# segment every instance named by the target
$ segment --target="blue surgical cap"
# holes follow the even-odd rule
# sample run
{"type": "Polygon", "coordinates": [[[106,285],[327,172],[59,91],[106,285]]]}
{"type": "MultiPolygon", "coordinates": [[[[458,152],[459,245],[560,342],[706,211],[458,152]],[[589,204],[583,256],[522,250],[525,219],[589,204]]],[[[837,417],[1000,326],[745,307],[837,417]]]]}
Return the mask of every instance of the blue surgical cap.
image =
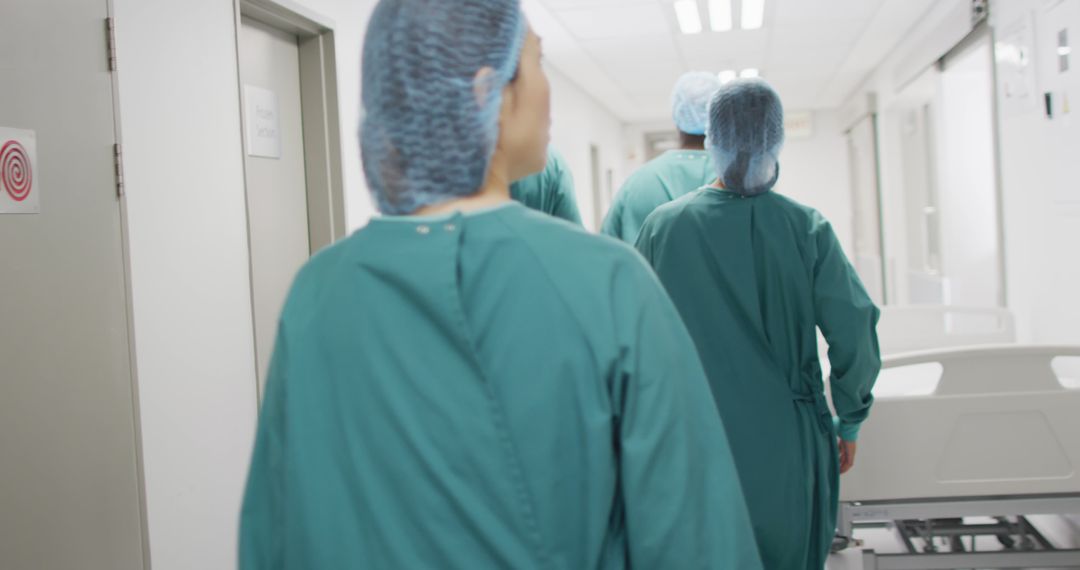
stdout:
{"type": "Polygon", "coordinates": [[[368,25],[363,52],[361,145],[364,170],[371,191],[381,213],[391,215],[409,214],[424,206],[476,193],[483,184],[497,140],[503,88],[515,78],[527,26],[518,0],[380,0],[368,25]]]}
{"type": "Polygon", "coordinates": [[[712,156],[719,179],[726,188],[744,195],[755,195],[770,191],[779,177],[778,156],[784,141],[784,121],[781,101],[777,93],[762,79],[740,79],[725,84],[714,96],[709,107],[709,126],[706,145],[712,156]]]}
{"type": "Polygon", "coordinates": [[[718,76],[714,73],[700,72],[690,72],[681,76],[676,83],[672,95],[673,117],[677,127],[682,132],[693,135],[705,135],[708,121],[708,106],[712,96],[721,86],[718,76]]]}

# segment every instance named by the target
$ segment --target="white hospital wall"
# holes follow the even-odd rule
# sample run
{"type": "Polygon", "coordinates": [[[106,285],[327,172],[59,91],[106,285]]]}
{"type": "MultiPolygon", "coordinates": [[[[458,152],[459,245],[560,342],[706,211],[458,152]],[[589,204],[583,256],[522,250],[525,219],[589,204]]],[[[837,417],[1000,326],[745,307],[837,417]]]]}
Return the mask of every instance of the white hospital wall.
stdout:
{"type": "Polygon", "coordinates": [[[781,169],[776,191],[808,206],[815,208],[830,221],[842,245],[849,256],[853,255],[852,244],[853,227],[849,160],[845,137],[841,129],[839,116],[836,111],[823,110],[813,112],[813,134],[807,138],[787,138],[780,160],[781,169]]]}
{"type": "MultiPolygon", "coordinates": [[[[235,567],[239,508],[256,422],[256,391],[236,48],[234,3],[211,0],[114,0],[118,47],[120,112],[124,145],[135,353],[150,559],[155,570],[235,567]]],[[[358,112],[360,38],[372,1],[304,0],[304,6],[336,22],[346,196],[351,228],[363,223],[370,211],[359,170],[355,128],[358,112]]]]}
{"type": "MultiPolygon", "coordinates": [[[[1080,266],[1076,247],[1080,242],[1080,154],[1080,116],[1059,114],[1053,121],[1045,118],[1041,99],[1043,91],[1054,91],[1060,106],[1063,89],[1069,91],[1074,102],[1080,102],[1080,85],[1075,78],[1068,86],[1054,84],[1056,69],[1048,73],[1037,73],[1034,98],[1030,105],[1016,109],[1001,106],[999,115],[1001,140],[1001,159],[1008,272],[1009,304],[1017,312],[1020,340],[1047,343],[1080,343],[1080,266]]],[[[1075,45],[1080,37],[1080,9],[1074,1],[1061,3],[1062,11],[1049,16],[1043,10],[1049,4],[1036,0],[993,1],[992,15],[996,28],[1004,30],[1031,15],[1038,47],[1034,55],[1036,68],[1053,67],[1056,57],[1053,35],[1060,29],[1068,27],[1073,45],[1072,77],[1077,77],[1079,61],[1075,45]]]]}
{"type": "Polygon", "coordinates": [[[118,45],[120,114],[123,126],[136,368],[141,428],[149,550],[154,569],[226,568],[234,564],[239,503],[256,419],[255,374],[233,8],[231,3],[201,0],[179,3],[163,0],[115,0],[118,45]]]}
{"type": "Polygon", "coordinates": [[[573,173],[578,204],[586,228],[594,231],[598,229],[595,220],[597,211],[602,216],[611,204],[606,192],[606,171],[612,170],[613,195],[625,178],[624,143],[622,136],[623,125],[615,115],[554,67],[549,64],[546,69],[551,86],[552,98],[552,143],[565,157],[573,173]],[[592,186],[591,145],[596,145],[599,151],[602,190],[599,203],[594,200],[592,186]]]}

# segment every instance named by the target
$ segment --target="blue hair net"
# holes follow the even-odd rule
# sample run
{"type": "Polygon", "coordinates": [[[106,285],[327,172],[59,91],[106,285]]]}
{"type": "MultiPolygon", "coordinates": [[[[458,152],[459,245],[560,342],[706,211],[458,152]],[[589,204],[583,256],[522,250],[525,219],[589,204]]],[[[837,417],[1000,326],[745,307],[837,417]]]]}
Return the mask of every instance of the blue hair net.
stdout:
{"type": "Polygon", "coordinates": [[[778,156],[784,141],[784,123],[782,103],[777,93],[762,79],[740,79],[725,84],[714,96],[709,107],[709,130],[705,144],[711,154],[720,180],[726,188],[744,195],[757,195],[771,190],[779,176],[778,156]]]}
{"type": "Polygon", "coordinates": [[[708,105],[713,94],[720,88],[721,84],[717,75],[713,73],[701,72],[691,72],[683,75],[677,80],[672,95],[673,117],[677,127],[682,132],[693,135],[705,135],[708,119],[708,105]]]}
{"type": "Polygon", "coordinates": [[[363,165],[368,184],[380,211],[389,215],[409,214],[424,206],[476,193],[483,183],[498,138],[498,118],[504,87],[515,78],[527,25],[518,0],[380,0],[368,25],[363,52],[362,87],[363,117],[360,132],[363,165]]]}

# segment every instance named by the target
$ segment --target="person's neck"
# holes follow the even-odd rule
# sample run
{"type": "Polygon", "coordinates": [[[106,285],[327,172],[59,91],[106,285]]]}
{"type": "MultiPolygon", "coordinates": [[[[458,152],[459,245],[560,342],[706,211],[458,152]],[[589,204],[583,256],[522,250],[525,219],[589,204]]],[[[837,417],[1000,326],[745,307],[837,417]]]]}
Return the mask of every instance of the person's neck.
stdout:
{"type": "Polygon", "coordinates": [[[445,214],[453,212],[470,212],[487,209],[501,205],[511,201],[508,177],[500,160],[496,157],[492,161],[487,178],[479,190],[473,194],[422,207],[411,214],[417,216],[428,216],[445,214]]]}
{"type": "Polygon", "coordinates": [[[705,135],[693,135],[682,132],[680,132],[680,150],[697,150],[695,151],[705,150],[705,135]]]}

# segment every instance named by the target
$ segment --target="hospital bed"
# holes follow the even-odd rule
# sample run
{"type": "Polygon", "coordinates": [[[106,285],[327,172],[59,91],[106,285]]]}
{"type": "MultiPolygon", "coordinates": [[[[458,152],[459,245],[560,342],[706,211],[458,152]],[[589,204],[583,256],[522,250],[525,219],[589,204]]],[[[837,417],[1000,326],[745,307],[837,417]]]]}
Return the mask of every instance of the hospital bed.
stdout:
{"type": "Polygon", "coordinates": [[[1080,346],[1037,346],[995,345],[902,354],[885,357],[872,414],[861,430],[856,467],[841,478],[841,507],[837,534],[850,539],[856,526],[887,526],[894,529],[908,550],[903,554],[862,553],[864,569],[909,568],[1080,568],[1080,550],[1056,550],[1024,516],[1080,514],[1080,392],[1078,379],[1064,378],[1080,356],[1080,346]],[[960,537],[995,536],[1011,550],[972,553],[960,537]],[[951,541],[950,553],[934,552],[935,539],[951,541]],[[989,517],[988,523],[968,524],[963,517],[989,517]],[[914,543],[924,544],[921,552],[914,543]]]}
{"type": "Polygon", "coordinates": [[[1011,312],[1006,309],[927,305],[912,305],[908,306],[889,306],[883,308],[877,331],[882,353],[888,355],[917,351],[987,345],[1010,344],[1016,341],[1015,322],[1011,312]]]}
{"type": "MultiPolygon", "coordinates": [[[[885,356],[918,351],[989,345],[1011,344],[1016,342],[1015,320],[1011,312],[1005,309],[928,305],[912,305],[908,306],[889,306],[882,308],[877,330],[881,352],[885,356]]],[[[818,339],[819,357],[825,377],[828,377],[829,365],[826,342],[819,332],[818,339]]]]}

